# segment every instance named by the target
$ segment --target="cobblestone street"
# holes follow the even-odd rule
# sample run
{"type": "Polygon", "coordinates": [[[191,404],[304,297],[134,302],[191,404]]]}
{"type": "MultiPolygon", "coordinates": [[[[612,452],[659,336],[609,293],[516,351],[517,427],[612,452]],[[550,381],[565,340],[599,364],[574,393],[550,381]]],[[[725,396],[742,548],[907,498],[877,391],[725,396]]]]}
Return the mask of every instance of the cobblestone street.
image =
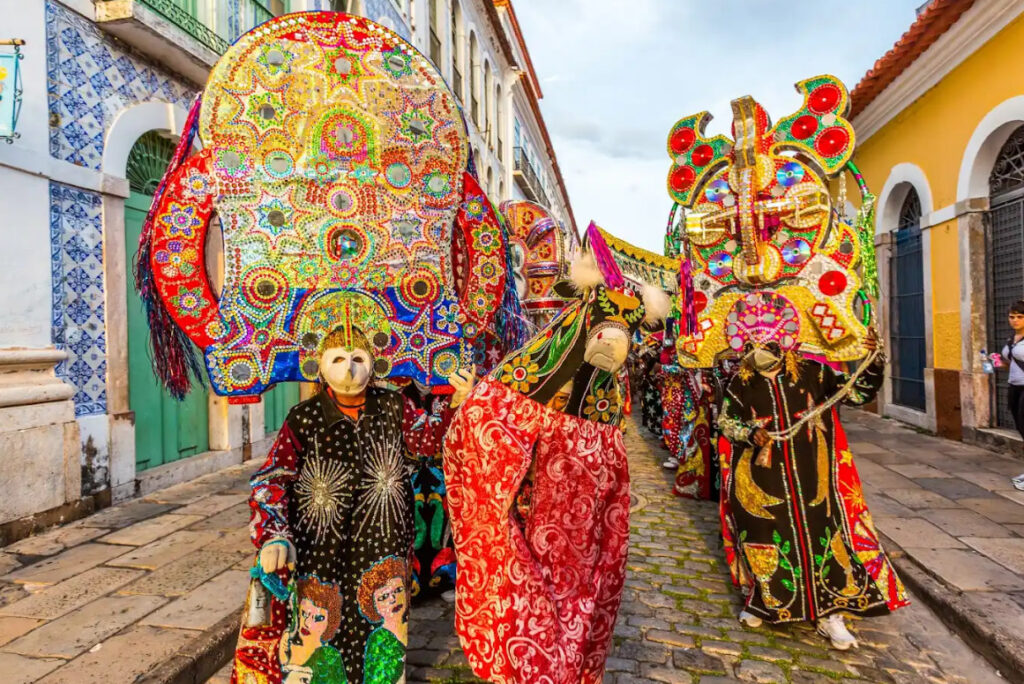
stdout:
{"type": "MultiPolygon", "coordinates": [[[[717,506],[672,496],[670,475],[659,466],[665,454],[634,422],[627,435],[634,500],[627,582],[606,681],[621,684],[634,682],[709,683],[729,681],[810,683],[841,679],[846,682],[984,684],[1003,681],[993,668],[947,629],[931,611],[915,598],[911,606],[887,617],[857,621],[852,628],[862,645],[859,650],[844,653],[829,649],[810,627],[743,628],[736,619],[741,597],[732,586],[720,550],[717,506]]],[[[409,682],[478,681],[471,674],[452,629],[453,608],[438,600],[415,609],[411,630],[409,682]]],[[[210,684],[226,684],[230,673],[226,667],[210,684]]]]}
{"type": "MultiPolygon", "coordinates": [[[[236,628],[252,552],[247,533],[247,477],[256,464],[252,462],[100,512],[89,518],[16,543],[0,553],[0,670],[8,684],[72,684],[187,681],[176,677],[202,659],[209,673],[225,662],[236,628]],[[218,648],[211,647],[217,633],[223,635],[218,648]]],[[[716,506],[678,498],[670,494],[670,475],[659,467],[665,453],[632,424],[627,435],[635,502],[627,583],[606,682],[818,682],[822,681],[987,683],[1002,681],[991,666],[951,633],[921,601],[891,616],[853,624],[862,648],[844,654],[831,649],[808,627],[745,629],[734,619],[740,602],[720,555],[716,506]]],[[[409,658],[409,682],[474,681],[453,631],[453,608],[439,599],[414,609],[409,658]]],[[[225,684],[229,673],[224,667],[209,682],[225,684]]],[[[887,436],[895,446],[902,435],[887,436]]]]}

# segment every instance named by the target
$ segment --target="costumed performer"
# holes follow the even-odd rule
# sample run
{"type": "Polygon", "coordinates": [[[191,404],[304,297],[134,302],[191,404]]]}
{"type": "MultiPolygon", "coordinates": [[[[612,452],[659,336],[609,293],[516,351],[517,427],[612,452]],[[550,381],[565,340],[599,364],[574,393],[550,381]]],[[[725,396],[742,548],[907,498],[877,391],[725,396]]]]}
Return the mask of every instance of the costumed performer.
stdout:
{"type": "MultiPolygon", "coordinates": [[[[724,475],[722,503],[727,555],[734,576],[748,592],[740,620],[757,627],[763,619],[773,623],[811,620],[836,649],[845,650],[857,644],[841,617],[844,612],[865,616],[880,615],[907,604],[904,589],[879,543],[836,407],[821,408],[847,384],[852,384],[842,403],[857,407],[873,400],[884,379],[884,360],[875,354],[860,375],[850,378],[817,361],[800,357],[794,349],[782,349],[777,341],[749,342],[741,368],[728,386],[719,421],[724,475]]],[[[877,344],[873,331],[865,342],[865,348],[874,354],[877,344]]]]}
{"type": "MultiPolygon", "coordinates": [[[[236,654],[233,682],[288,683],[403,682],[410,596],[410,553],[413,543],[413,494],[410,472],[413,466],[402,441],[403,397],[400,393],[370,386],[374,364],[373,347],[358,328],[348,324],[325,336],[318,361],[325,387],[318,395],[295,406],[289,413],[263,467],[252,477],[250,532],[259,554],[254,574],[270,577],[289,568],[295,585],[291,612],[283,601],[271,600],[269,610],[255,610],[257,584],[251,592],[236,654]]],[[[470,386],[452,378],[458,388],[452,403],[458,403],[470,386]]]]}
{"type": "Polygon", "coordinates": [[[440,594],[446,601],[453,602],[456,573],[456,561],[446,501],[447,496],[442,465],[442,444],[455,411],[475,381],[475,366],[456,372],[449,380],[456,392],[449,396],[433,394],[427,385],[414,381],[403,390],[404,404],[403,433],[407,450],[417,464],[412,480],[414,496],[414,556],[412,562],[412,596],[425,597],[440,594]]]}
{"type": "MultiPolygon", "coordinates": [[[[578,296],[559,290],[571,303],[543,330],[510,355],[472,393],[456,415],[445,441],[444,466],[459,568],[456,592],[456,628],[469,663],[477,676],[499,684],[587,684],[601,682],[623,587],[629,530],[629,482],[625,449],[619,425],[621,414],[616,376],[626,359],[630,338],[645,317],[645,305],[633,294],[606,286],[601,273],[589,259],[572,268],[578,296]],[[571,382],[571,389],[561,411],[547,405],[571,382]]],[[[667,301],[649,305],[652,311],[669,309],[667,301]]]]}
{"type": "Polygon", "coordinates": [[[874,247],[873,198],[852,159],[856,133],[847,118],[851,98],[841,80],[823,74],[795,84],[804,99],[798,109],[774,123],[764,108],[748,96],[732,101],[732,137],[704,134],[710,116],[706,111],[679,120],[668,135],[668,192],[685,213],[681,240],[679,365],[705,369],[729,356],[742,358],[742,367],[729,384],[719,418],[722,477],[721,507],[724,549],[734,580],[748,596],[740,619],[746,623],[812,621],[838,650],[857,644],[843,622],[842,612],[876,616],[907,604],[904,588],[880,546],[835,404],[861,405],[874,397],[883,379],[883,362],[873,327],[877,277],[874,247]],[[845,174],[857,180],[862,202],[855,218],[847,211],[845,174]],[[832,368],[855,362],[860,363],[848,378],[832,368]]]}

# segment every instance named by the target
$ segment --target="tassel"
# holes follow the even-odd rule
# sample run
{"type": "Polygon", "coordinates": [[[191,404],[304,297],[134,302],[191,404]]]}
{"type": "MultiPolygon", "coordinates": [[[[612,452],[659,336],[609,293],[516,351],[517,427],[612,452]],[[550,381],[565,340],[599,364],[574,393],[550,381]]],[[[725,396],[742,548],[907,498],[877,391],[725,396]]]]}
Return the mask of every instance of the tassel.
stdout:
{"type": "MultiPolygon", "coordinates": [[[[525,315],[518,295],[513,274],[512,254],[510,249],[505,249],[505,263],[506,275],[504,293],[498,310],[495,315],[494,324],[496,332],[502,343],[501,351],[504,356],[523,346],[530,337],[532,327],[525,315]]],[[[505,218],[502,213],[495,208],[495,213],[504,236],[506,245],[510,244],[508,227],[505,218]]]]}
{"type": "Polygon", "coordinates": [[[814,428],[813,433],[816,444],[817,493],[815,499],[811,501],[810,505],[815,506],[827,501],[829,504],[826,510],[826,515],[831,515],[830,506],[831,501],[829,495],[830,465],[827,441],[823,432],[820,428],[814,428]]]}
{"type": "Polygon", "coordinates": [[[693,281],[692,266],[689,256],[682,259],[680,274],[680,299],[682,335],[688,337],[694,335],[697,330],[697,316],[695,308],[695,290],[693,281]]]}
{"type": "Polygon", "coordinates": [[[606,286],[612,289],[621,290],[625,285],[625,280],[607,244],[601,235],[596,224],[592,220],[585,234],[585,240],[603,276],[606,286]]]}
{"type": "Polygon", "coordinates": [[[173,320],[159,295],[151,262],[151,251],[153,232],[155,228],[155,214],[171,177],[187,158],[198,130],[199,113],[201,105],[201,96],[197,96],[186,119],[180,140],[167,169],[154,194],[153,201],[145,219],[133,265],[135,285],[145,308],[150,331],[151,361],[154,373],[172,397],[183,400],[191,388],[191,376],[203,387],[204,368],[196,354],[194,346],[186,334],[173,320]]]}

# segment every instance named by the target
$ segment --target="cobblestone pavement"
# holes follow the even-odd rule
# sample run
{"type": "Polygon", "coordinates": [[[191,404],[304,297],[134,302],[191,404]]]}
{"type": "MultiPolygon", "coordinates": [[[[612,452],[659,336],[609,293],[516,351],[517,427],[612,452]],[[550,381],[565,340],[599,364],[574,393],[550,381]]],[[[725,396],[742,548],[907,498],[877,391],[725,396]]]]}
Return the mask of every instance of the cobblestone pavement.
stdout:
{"type": "MultiPolygon", "coordinates": [[[[247,533],[247,477],[256,464],[252,462],[100,512],[89,518],[16,543],[0,551],[0,680],[7,684],[74,684],[131,682],[167,660],[242,606],[252,552],[247,533]]],[[[628,578],[606,682],[819,682],[823,681],[988,683],[1001,681],[990,666],[954,636],[920,602],[889,617],[857,622],[853,628],[863,644],[860,650],[842,654],[831,650],[808,627],[745,629],[734,619],[740,603],[721,558],[716,508],[713,504],[679,499],[670,494],[670,475],[658,467],[665,454],[631,427],[627,436],[635,497],[628,578]]],[[[453,608],[438,600],[414,608],[411,636],[409,683],[474,681],[453,631],[453,608]]],[[[228,677],[226,668],[209,682],[223,684],[228,677]]]]}
{"type": "Polygon", "coordinates": [[[0,680],[5,684],[27,684],[38,681],[48,684],[125,684],[151,671],[241,606],[253,550],[248,538],[248,476],[255,463],[231,468],[100,512],[85,519],[12,544],[0,551],[0,680]]]}
{"type": "MultiPolygon", "coordinates": [[[[862,643],[859,650],[843,653],[831,649],[808,627],[745,629],[735,619],[740,603],[721,556],[716,505],[677,498],[670,493],[670,475],[658,466],[666,454],[633,425],[627,435],[634,498],[628,577],[605,682],[620,684],[635,682],[710,683],[728,681],[809,683],[826,681],[915,683],[920,682],[984,684],[1003,681],[989,664],[974,653],[920,602],[889,616],[855,622],[852,628],[862,643]]],[[[437,601],[413,611],[411,647],[409,681],[474,681],[452,631],[452,608],[437,601]]],[[[227,684],[227,668],[210,683],[227,684]]]]}

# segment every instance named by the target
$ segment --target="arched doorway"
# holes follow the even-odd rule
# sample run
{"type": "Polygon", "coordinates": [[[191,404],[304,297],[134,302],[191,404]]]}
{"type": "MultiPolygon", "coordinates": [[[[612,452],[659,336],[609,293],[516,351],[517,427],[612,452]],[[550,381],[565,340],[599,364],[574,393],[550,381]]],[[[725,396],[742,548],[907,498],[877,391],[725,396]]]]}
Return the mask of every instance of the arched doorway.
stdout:
{"type": "Polygon", "coordinates": [[[266,436],[271,437],[281,428],[289,411],[300,399],[300,384],[295,382],[279,383],[263,394],[264,412],[264,428],[266,436]]]}
{"type": "MultiPolygon", "coordinates": [[[[1000,351],[1010,331],[1006,322],[1007,311],[1014,302],[1024,297],[1024,125],[1013,132],[1001,149],[989,177],[990,208],[989,215],[991,268],[990,277],[989,345],[991,350],[1000,351]]],[[[1007,387],[1006,376],[1009,367],[1004,367],[995,374],[995,404],[993,411],[997,427],[1014,428],[1012,416],[1007,408],[1007,387]]]]}
{"type": "Polygon", "coordinates": [[[892,401],[896,404],[922,411],[926,410],[924,371],[926,364],[924,289],[921,229],[922,208],[918,192],[911,186],[902,204],[896,229],[893,233],[893,252],[890,264],[890,327],[892,358],[892,401]]]}
{"type": "Polygon", "coordinates": [[[196,387],[181,403],[169,396],[151,370],[148,323],[143,305],[135,288],[131,270],[145,218],[153,199],[153,193],[169,163],[175,144],[155,130],[140,137],[129,153],[126,172],[131,192],[125,203],[126,262],[129,266],[126,282],[127,302],[129,408],[134,413],[135,433],[136,472],[141,471],[207,451],[209,447],[207,393],[202,387],[196,387]]]}

